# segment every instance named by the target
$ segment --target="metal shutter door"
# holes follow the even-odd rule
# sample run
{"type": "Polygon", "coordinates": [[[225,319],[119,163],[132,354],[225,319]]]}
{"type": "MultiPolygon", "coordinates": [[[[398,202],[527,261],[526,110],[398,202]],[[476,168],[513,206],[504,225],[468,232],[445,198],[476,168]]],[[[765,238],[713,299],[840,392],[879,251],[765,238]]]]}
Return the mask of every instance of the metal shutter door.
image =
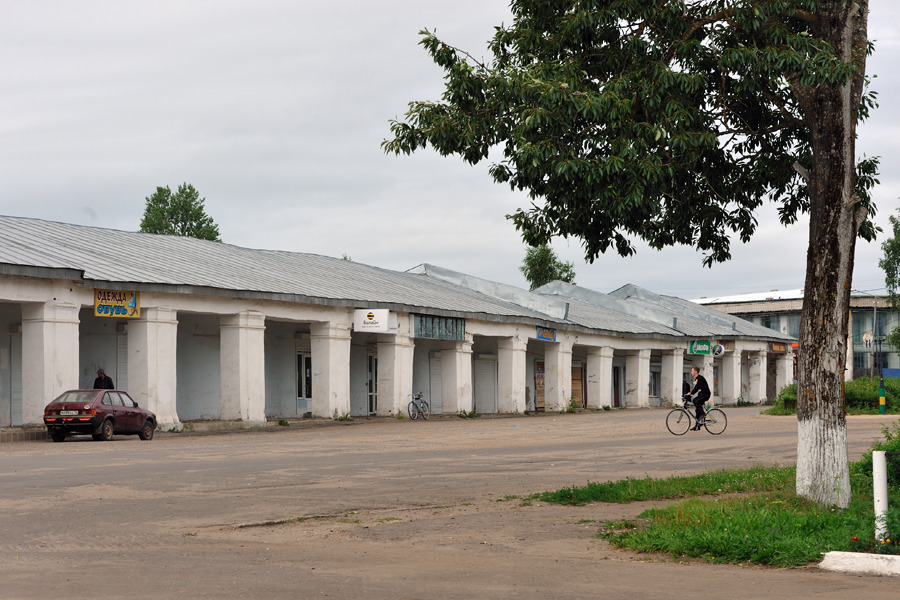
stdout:
{"type": "Polygon", "coordinates": [[[429,363],[430,388],[429,393],[430,397],[428,401],[433,414],[442,414],[442,408],[441,361],[440,354],[435,353],[434,355],[430,356],[429,363]]]}
{"type": "Polygon", "coordinates": [[[485,414],[498,412],[497,391],[497,363],[496,359],[479,358],[474,361],[474,385],[475,407],[476,412],[485,414]]]}

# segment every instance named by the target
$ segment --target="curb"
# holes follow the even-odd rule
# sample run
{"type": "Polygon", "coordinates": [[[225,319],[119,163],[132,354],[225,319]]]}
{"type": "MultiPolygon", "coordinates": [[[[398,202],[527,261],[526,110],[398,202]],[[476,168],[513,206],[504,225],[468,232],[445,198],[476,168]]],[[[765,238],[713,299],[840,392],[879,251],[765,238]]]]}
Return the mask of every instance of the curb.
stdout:
{"type": "Polygon", "coordinates": [[[825,553],[822,561],[819,566],[824,570],[855,574],[863,574],[887,576],[900,576],[900,555],[889,555],[832,551],[825,553]]]}

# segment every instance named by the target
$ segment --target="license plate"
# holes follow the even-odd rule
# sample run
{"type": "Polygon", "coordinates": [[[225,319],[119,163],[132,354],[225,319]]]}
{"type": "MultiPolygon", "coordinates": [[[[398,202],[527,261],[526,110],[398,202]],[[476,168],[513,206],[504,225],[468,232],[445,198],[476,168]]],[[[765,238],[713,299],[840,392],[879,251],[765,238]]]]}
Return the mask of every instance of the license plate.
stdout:
{"type": "Polygon", "coordinates": [[[62,416],[71,416],[78,415],[80,411],[74,410],[61,410],[59,414],[62,416]]]}

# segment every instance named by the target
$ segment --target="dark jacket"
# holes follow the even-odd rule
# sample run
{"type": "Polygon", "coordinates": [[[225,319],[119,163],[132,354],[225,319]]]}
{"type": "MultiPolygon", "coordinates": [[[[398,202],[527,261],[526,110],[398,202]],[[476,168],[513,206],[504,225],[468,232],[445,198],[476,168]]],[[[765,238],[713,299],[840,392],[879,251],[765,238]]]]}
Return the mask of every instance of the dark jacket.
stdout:
{"type": "Polygon", "coordinates": [[[107,375],[103,374],[95,379],[93,387],[95,389],[114,389],[114,384],[112,379],[107,375]]]}
{"type": "Polygon", "coordinates": [[[706,380],[703,376],[698,374],[694,381],[694,386],[690,393],[694,398],[694,402],[706,402],[711,396],[710,389],[706,380]]]}

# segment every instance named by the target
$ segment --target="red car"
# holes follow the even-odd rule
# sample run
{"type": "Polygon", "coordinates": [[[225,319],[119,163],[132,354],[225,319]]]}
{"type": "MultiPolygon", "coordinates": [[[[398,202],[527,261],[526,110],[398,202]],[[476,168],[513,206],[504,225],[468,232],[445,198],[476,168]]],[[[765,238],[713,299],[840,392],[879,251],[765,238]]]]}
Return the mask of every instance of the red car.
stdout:
{"type": "Polygon", "coordinates": [[[115,434],[138,435],[142,441],[152,439],[157,425],[156,414],[141,408],[125,391],[94,389],[92,390],[71,390],[63,393],[45,407],[43,419],[53,442],[61,442],[70,434],[91,434],[94,440],[109,441],[115,434]]]}

